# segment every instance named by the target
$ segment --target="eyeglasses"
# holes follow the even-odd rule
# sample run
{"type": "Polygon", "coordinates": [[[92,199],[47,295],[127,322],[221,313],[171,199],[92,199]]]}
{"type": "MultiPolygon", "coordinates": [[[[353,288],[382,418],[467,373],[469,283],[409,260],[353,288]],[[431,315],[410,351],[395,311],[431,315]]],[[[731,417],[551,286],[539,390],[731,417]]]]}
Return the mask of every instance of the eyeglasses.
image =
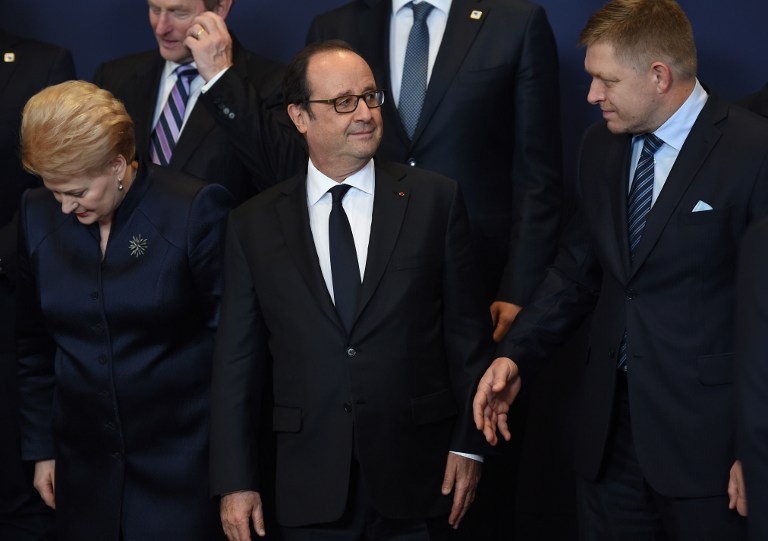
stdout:
{"type": "Polygon", "coordinates": [[[384,103],[385,95],[384,90],[372,90],[359,95],[347,95],[338,97],[333,99],[313,100],[306,100],[306,103],[323,103],[332,104],[337,113],[353,113],[357,108],[361,97],[368,108],[378,108],[384,103]]]}

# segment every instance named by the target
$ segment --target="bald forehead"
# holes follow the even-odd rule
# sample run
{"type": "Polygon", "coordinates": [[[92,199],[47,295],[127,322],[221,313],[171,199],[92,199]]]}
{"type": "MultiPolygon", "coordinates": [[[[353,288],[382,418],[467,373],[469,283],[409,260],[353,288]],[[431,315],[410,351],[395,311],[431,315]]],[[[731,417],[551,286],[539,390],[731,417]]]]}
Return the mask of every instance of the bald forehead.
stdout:
{"type": "Polygon", "coordinates": [[[312,56],[309,60],[307,68],[307,82],[312,93],[316,91],[335,91],[337,96],[345,93],[356,93],[375,88],[375,81],[372,71],[364,59],[352,51],[340,49],[329,51],[322,51],[312,56]]]}

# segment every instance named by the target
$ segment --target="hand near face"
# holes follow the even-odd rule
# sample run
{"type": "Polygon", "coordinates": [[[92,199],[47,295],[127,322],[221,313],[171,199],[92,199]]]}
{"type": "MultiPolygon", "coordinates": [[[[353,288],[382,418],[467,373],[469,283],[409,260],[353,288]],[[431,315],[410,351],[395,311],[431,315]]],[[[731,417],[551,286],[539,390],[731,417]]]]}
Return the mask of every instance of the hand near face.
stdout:
{"type": "Polygon", "coordinates": [[[197,16],[187,31],[187,36],[184,42],[191,52],[199,72],[206,82],[210,80],[220,72],[232,66],[232,39],[228,31],[224,18],[212,11],[206,11],[197,16]]]}
{"type": "Polygon", "coordinates": [[[510,359],[506,357],[496,358],[480,380],[473,404],[473,414],[477,429],[482,431],[487,441],[492,445],[496,445],[498,441],[496,430],[508,441],[512,438],[507,422],[508,412],[521,387],[521,382],[517,365],[510,359]]]}

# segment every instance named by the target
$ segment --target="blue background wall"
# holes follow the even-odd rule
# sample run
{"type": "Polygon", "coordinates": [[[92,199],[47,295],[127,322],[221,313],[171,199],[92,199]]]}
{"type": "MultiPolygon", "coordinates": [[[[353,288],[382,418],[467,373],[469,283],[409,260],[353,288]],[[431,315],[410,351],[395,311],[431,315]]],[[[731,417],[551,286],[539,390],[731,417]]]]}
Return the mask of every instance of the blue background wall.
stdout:
{"type": "MultiPolygon", "coordinates": [[[[154,47],[155,43],[149,26],[147,4],[141,0],[0,0],[0,25],[9,31],[67,47],[73,52],[79,78],[90,79],[98,63],[126,54],[154,47]]],[[[765,23],[768,19],[768,3],[744,0],[705,2],[698,0],[678,0],[691,20],[699,50],[700,80],[727,98],[735,99],[756,90],[768,80],[767,62],[768,40],[765,23]]],[[[584,101],[589,81],[583,71],[583,51],[576,46],[577,36],[590,13],[602,5],[603,0],[538,0],[546,8],[558,42],[561,64],[562,124],[566,176],[572,176],[580,136],[586,126],[598,117],[598,112],[584,101]]],[[[278,60],[287,61],[303,44],[312,16],[342,4],[348,0],[238,0],[228,22],[245,46],[278,60]]]]}

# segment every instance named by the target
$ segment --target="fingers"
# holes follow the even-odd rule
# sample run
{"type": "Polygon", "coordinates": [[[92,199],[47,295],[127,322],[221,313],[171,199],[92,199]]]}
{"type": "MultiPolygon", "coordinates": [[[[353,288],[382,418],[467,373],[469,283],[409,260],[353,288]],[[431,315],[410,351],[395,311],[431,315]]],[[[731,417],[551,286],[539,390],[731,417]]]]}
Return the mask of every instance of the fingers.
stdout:
{"type": "Polygon", "coordinates": [[[35,463],[33,485],[40,495],[45,504],[55,510],[55,460],[43,460],[35,463]]]}
{"type": "Polygon", "coordinates": [[[452,489],[454,493],[453,503],[448,521],[453,528],[457,528],[474,500],[481,469],[480,463],[468,458],[450,454],[446,468],[446,474],[443,482],[442,493],[447,496],[452,489]]]}
{"type": "Polygon", "coordinates": [[[252,519],[257,534],[261,537],[265,536],[265,531],[261,500],[258,493],[250,491],[243,491],[225,495],[220,501],[220,513],[223,530],[229,541],[251,541],[250,530],[250,524],[252,519]]]}

